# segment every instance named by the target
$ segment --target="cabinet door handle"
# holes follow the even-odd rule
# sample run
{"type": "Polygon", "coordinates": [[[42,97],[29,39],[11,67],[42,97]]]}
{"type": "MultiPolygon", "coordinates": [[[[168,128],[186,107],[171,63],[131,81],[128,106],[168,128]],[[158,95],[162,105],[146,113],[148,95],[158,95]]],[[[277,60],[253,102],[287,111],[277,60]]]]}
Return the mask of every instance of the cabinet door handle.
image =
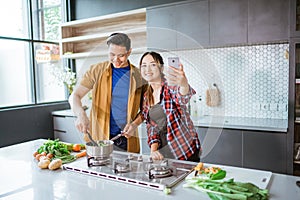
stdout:
{"type": "Polygon", "coordinates": [[[54,131],[63,133],[67,133],[67,131],[62,130],[54,129],[54,131]]]}

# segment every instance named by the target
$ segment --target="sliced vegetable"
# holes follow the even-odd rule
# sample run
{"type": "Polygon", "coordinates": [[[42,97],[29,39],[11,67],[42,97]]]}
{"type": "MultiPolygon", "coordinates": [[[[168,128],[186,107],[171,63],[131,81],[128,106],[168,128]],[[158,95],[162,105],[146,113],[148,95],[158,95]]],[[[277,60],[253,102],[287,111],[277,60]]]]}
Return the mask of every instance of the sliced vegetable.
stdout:
{"type": "Polygon", "coordinates": [[[109,145],[103,142],[105,141],[100,141],[99,140],[98,145],[102,147],[108,146],[109,145]]]}
{"type": "Polygon", "coordinates": [[[195,176],[197,176],[197,174],[206,174],[210,179],[214,180],[218,180],[222,179],[226,177],[226,171],[221,169],[220,167],[213,166],[209,167],[205,167],[203,163],[201,162],[197,164],[198,165],[194,168],[195,170],[195,176]]]}
{"type": "Polygon", "coordinates": [[[163,191],[164,193],[168,195],[171,194],[171,188],[165,187],[163,191]]]}
{"type": "Polygon", "coordinates": [[[201,162],[200,161],[194,169],[197,171],[200,171],[204,169],[204,164],[201,162]]]}

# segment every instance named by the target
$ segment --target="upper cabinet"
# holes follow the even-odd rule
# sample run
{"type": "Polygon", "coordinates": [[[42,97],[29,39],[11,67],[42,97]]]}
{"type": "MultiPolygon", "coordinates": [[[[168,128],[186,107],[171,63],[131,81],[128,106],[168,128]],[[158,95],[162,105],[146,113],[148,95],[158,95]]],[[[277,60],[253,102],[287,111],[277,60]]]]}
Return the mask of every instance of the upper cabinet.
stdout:
{"type": "Polygon", "coordinates": [[[148,8],[147,11],[147,47],[151,49],[169,50],[182,49],[198,48],[204,46],[204,47],[209,45],[209,25],[208,0],[202,1],[187,2],[165,5],[164,6],[148,8]]]}
{"type": "Polygon", "coordinates": [[[169,7],[157,7],[159,8],[147,9],[147,33],[147,47],[150,49],[163,49],[161,50],[170,49],[175,49],[177,45],[176,42],[175,19],[173,16],[177,14],[169,7]]]}
{"type": "Polygon", "coordinates": [[[194,2],[183,4],[176,5],[174,11],[172,11],[176,13],[175,22],[175,29],[177,33],[177,48],[181,49],[205,47],[209,45],[209,16],[208,1],[204,0],[202,1],[194,2]]]}
{"type": "Polygon", "coordinates": [[[289,1],[283,0],[272,0],[274,1],[266,0],[248,0],[248,42],[251,43],[267,42],[282,41],[288,41],[289,37],[289,1]]]}
{"type": "MultiPolygon", "coordinates": [[[[131,37],[132,41],[133,52],[139,53],[143,52],[147,49],[154,49],[163,51],[214,47],[228,46],[240,44],[246,44],[289,41],[289,1],[282,0],[191,0],[157,6],[134,10],[113,14],[68,22],[61,25],[61,56],[64,58],[81,58],[106,54],[107,49],[106,40],[109,35],[114,32],[122,32],[126,33],[131,37]]],[[[300,29],[299,20],[295,20],[295,30],[300,29]]],[[[296,11],[300,9],[293,8],[295,19],[300,18],[296,11]]],[[[299,8],[299,0],[291,1],[291,8],[295,3],[299,8]]]]}
{"type": "Polygon", "coordinates": [[[144,52],[146,45],[146,40],[147,36],[146,31],[146,9],[138,9],[130,11],[107,15],[98,17],[79,20],[68,22],[61,25],[61,37],[62,37],[60,46],[61,48],[61,56],[64,58],[82,58],[94,56],[107,55],[107,49],[106,40],[108,36],[115,32],[120,32],[127,33],[132,40],[132,45],[133,51],[144,52]]]}
{"type": "Polygon", "coordinates": [[[210,44],[213,46],[221,46],[231,44],[247,44],[247,26],[248,14],[247,16],[248,10],[248,0],[211,0],[210,3],[210,44]]]}
{"type": "Polygon", "coordinates": [[[289,2],[285,0],[273,0],[272,2],[269,0],[210,0],[210,6],[209,10],[210,14],[210,46],[217,46],[241,44],[249,44],[258,43],[275,42],[288,41],[289,37],[289,2]]]}
{"type": "Polygon", "coordinates": [[[300,0],[290,0],[290,36],[293,37],[300,37],[300,0]]]}
{"type": "Polygon", "coordinates": [[[289,3],[285,0],[274,0],[271,2],[268,0],[196,0],[194,1],[185,1],[176,3],[153,7],[147,9],[147,46],[150,48],[166,50],[185,49],[189,49],[202,47],[213,47],[228,46],[240,44],[246,44],[289,41],[289,3]]]}

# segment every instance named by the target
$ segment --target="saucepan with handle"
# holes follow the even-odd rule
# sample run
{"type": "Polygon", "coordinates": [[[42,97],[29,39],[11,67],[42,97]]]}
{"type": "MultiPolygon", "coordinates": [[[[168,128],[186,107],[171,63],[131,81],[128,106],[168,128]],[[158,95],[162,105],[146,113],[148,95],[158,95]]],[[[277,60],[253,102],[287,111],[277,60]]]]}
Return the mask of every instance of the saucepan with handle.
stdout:
{"type": "Polygon", "coordinates": [[[89,136],[90,142],[86,143],[87,154],[90,156],[100,158],[108,158],[113,151],[113,148],[114,140],[116,140],[122,136],[123,136],[124,132],[122,131],[121,133],[114,137],[109,140],[104,140],[94,141],[89,132],[87,132],[88,136],[89,136]]]}
{"type": "Polygon", "coordinates": [[[103,158],[108,158],[113,151],[113,146],[114,142],[110,140],[101,140],[95,141],[91,136],[89,132],[87,132],[88,136],[90,140],[90,142],[87,142],[86,145],[87,155],[92,156],[90,157],[103,158]]]}

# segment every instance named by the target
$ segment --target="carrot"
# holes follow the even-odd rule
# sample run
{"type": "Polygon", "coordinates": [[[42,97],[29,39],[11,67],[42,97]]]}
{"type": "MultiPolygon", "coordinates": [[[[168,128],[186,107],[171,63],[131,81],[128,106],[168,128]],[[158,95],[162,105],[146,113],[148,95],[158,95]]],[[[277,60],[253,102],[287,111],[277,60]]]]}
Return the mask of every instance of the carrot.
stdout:
{"type": "Polygon", "coordinates": [[[75,159],[86,156],[86,150],[85,150],[81,152],[76,154],[75,156],[77,158],[75,159]]]}

